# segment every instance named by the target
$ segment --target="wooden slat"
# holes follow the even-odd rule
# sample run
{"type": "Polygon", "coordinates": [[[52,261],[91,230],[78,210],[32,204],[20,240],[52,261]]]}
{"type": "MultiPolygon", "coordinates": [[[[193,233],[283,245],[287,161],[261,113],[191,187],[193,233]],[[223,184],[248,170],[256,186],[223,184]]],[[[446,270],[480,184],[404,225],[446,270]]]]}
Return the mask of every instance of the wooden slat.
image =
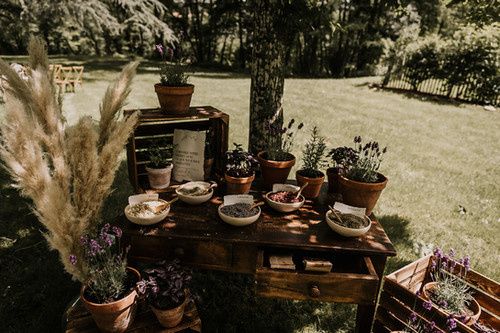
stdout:
{"type": "Polygon", "coordinates": [[[373,327],[372,329],[373,333],[389,333],[393,330],[391,330],[385,326],[384,325],[381,321],[377,320],[374,323],[373,327]]]}
{"type": "Polygon", "coordinates": [[[416,272],[427,269],[430,261],[431,256],[429,255],[415,261],[408,265],[388,275],[387,277],[399,283],[404,280],[412,276],[416,272]]]}

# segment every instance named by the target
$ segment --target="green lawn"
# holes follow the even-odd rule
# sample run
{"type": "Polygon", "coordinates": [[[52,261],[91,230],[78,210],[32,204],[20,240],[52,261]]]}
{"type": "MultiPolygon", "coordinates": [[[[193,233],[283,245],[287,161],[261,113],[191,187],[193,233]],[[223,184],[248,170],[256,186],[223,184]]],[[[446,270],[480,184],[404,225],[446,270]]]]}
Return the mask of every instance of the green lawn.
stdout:
{"type": "MultiPolygon", "coordinates": [[[[350,144],[355,135],[377,140],[389,149],[381,170],[390,180],[375,211],[398,250],[398,257],[389,261],[388,273],[415,259],[436,245],[455,248],[459,253],[471,255],[474,268],[496,280],[500,280],[500,244],[498,240],[500,233],[500,113],[484,111],[481,107],[424,100],[369,88],[367,83],[376,82],[379,78],[358,78],[354,79],[290,79],[286,80],[284,103],[285,117],[303,121],[308,129],[318,125],[331,147],[350,144]],[[467,213],[460,213],[463,206],[467,213]]],[[[20,201],[16,191],[7,187],[8,179],[1,174],[0,243],[0,320],[7,331],[52,331],[58,327],[63,308],[78,291],[78,286],[64,273],[55,253],[49,252],[40,232],[41,228],[29,211],[27,202],[20,201]]],[[[347,332],[352,324],[352,307],[326,304],[259,299],[253,296],[251,279],[247,276],[200,272],[196,274],[197,288],[202,297],[201,312],[205,331],[244,332],[278,332],[347,332]]],[[[192,105],[212,105],[230,114],[230,142],[247,143],[250,78],[239,74],[199,71],[190,80],[196,85],[192,105]]],[[[122,62],[87,60],[83,87],[74,94],[65,94],[64,109],[70,125],[81,115],[97,116],[98,105],[107,84],[115,76],[122,62]]],[[[146,63],[141,66],[129,100],[128,107],[155,107],[158,103],[152,86],[157,80],[153,64],[146,63]]],[[[126,177],[126,169],[123,164],[115,184],[117,188],[106,205],[105,216],[110,219],[119,212],[131,190],[126,177]]],[[[295,155],[300,156],[300,146],[307,138],[307,130],[297,136],[295,155]]]]}

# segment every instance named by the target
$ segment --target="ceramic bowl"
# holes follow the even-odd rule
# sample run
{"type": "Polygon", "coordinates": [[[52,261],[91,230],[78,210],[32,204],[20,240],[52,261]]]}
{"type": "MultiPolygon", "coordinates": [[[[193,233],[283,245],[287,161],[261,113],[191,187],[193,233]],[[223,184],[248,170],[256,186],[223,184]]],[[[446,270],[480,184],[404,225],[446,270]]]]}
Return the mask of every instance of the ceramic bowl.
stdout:
{"type": "MultiPolygon", "coordinates": [[[[151,225],[159,222],[166,218],[170,210],[170,205],[163,211],[160,214],[145,218],[143,217],[138,217],[131,215],[130,210],[130,205],[127,205],[124,210],[127,219],[133,223],[140,225],[151,225]]],[[[166,203],[166,201],[161,199],[157,200],[166,203]]]]}
{"type": "Polygon", "coordinates": [[[194,182],[189,182],[181,185],[175,190],[180,200],[188,204],[193,205],[198,205],[203,203],[207,201],[213,197],[214,191],[212,187],[207,194],[198,196],[182,194],[180,191],[184,188],[191,188],[197,186],[205,187],[209,187],[212,185],[208,182],[196,181],[192,181],[194,182]]]}
{"type": "Polygon", "coordinates": [[[225,222],[231,225],[236,226],[245,226],[253,223],[258,220],[261,214],[261,210],[260,207],[257,207],[258,211],[258,213],[252,216],[248,217],[235,217],[229,216],[223,213],[222,213],[221,209],[224,205],[223,204],[219,206],[218,211],[220,218],[225,222]]]}
{"type": "Polygon", "coordinates": [[[268,203],[270,207],[277,211],[281,212],[286,213],[292,212],[301,208],[305,202],[305,198],[301,195],[300,196],[301,201],[294,203],[283,203],[271,200],[268,196],[274,192],[270,192],[266,193],[265,198],[266,202],[268,203]]]}
{"type": "Polygon", "coordinates": [[[349,228],[340,225],[336,223],[330,218],[330,214],[331,210],[329,210],[326,214],[326,221],[332,230],[345,237],[358,237],[363,235],[368,232],[371,226],[371,221],[369,217],[365,215],[364,218],[370,222],[367,227],[359,229],[349,228]]]}

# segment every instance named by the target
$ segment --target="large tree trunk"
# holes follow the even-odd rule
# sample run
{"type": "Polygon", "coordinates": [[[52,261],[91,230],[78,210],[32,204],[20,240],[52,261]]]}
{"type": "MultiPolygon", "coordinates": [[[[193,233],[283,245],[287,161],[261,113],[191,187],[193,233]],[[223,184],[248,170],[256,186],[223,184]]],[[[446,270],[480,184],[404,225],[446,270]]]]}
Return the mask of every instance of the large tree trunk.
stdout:
{"type": "Polygon", "coordinates": [[[274,17],[278,17],[283,14],[283,6],[281,1],[265,0],[253,0],[252,5],[252,13],[254,24],[252,43],[253,44],[251,66],[250,114],[249,135],[249,151],[256,153],[266,149],[267,145],[267,139],[264,124],[269,121],[276,121],[281,124],[283,120],[282,109],[282,101],[284,86],[284,76],[285,72],[284,59],[284,47],[282,39],[273,20],[274,17]]]}

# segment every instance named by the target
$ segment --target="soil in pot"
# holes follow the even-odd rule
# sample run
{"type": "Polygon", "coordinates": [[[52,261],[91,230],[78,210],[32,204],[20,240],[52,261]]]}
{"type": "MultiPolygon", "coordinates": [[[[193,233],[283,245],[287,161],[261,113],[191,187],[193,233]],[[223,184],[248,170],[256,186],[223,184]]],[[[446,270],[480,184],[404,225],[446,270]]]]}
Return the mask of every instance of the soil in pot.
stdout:
{"type": "Polygon", "coordinates": [[[189,112],[189,109],[192,95],[194,91],[194,85],[176,86],[166,86],[159,84],[155,84],[155,91],[157,94],[159,102],[161,108],[165,113],[172,114],[185,114],[189,112]]]}
{"type": "Polygon", "coordinates": [[[173,166],[171,163],[168,167],[159,169],[154,168],[146,167],[146,169],[148,176],[149,183],[151,188],[156,189],[163,189],[167,188],[170,184],[171,176],[173,166]]]}
{"type": "Polygon", "coordinates": [[[351,206],[365,208],[367,217],[370,215],[379,198],[382,191],[386,186],[388,179],[382,174],[378,173],[379,177],[379,182],[375,183],[365,183],[351,180],[341,175],[339,176],[340,190],[340,194],[342,195],[342,199],[344,203],[351,206]]]}
{"type": "Polygon", "coordinates": [[[301,194],[306,198],[311,199],[317,198],[320,194],[322,186],[324,182],[325,176],[322,172],[318,171],[316,177],[311,177],[312,175],[305,175],[303,170],[298,170],[296,173],[296,178],[298,186],[301,186],[307,182],[308,184],[303,190],[301,194]]]}
{"type": "Polygon", "coordinates": [[[258,161],[259,161],[264,184],[268,189],[272,188],[273,184],[282,183],[286,183],[289,174],[291,169],[295,164],[296,160],[292,154],[289,154],[289,159],[284,161],[279,161],[267,160],[267,152],[260,152],[257,156],[258,161]]]}
{"type": "Polygon", "coordinates": [[[165,309],[159,308],[151,305],[152,312],[153,311],[161,325],[166,328],[171,328],[175,327],[181,323],[184,314],[185,308],[189,300],[189,296],[186,296],[181,304],[173,308],[165,309]]]}
{"type": "Polygon", "coordinates": [[[125,332],[133,321],[137,304],[138,295],[135,288],[136,282],[140,281],[140,273],[133,268],[127,267],[127,276],[126,285],[127,287],[120,297],[116,301],[108,303],[98,303],[95,298],[86,286],[82,286],[80,296],[86,308],[91,314],[96,324],[101,332],[118,333],[125,332]]]}
{"type": "Polygon", "coordinates": [[[246,194],[250,191],[252,183],[255,178],[255,174],[249,177],[233,177],[226,174],[225,173],[226,187],[226,193],[229,194],[246,194]]]}

